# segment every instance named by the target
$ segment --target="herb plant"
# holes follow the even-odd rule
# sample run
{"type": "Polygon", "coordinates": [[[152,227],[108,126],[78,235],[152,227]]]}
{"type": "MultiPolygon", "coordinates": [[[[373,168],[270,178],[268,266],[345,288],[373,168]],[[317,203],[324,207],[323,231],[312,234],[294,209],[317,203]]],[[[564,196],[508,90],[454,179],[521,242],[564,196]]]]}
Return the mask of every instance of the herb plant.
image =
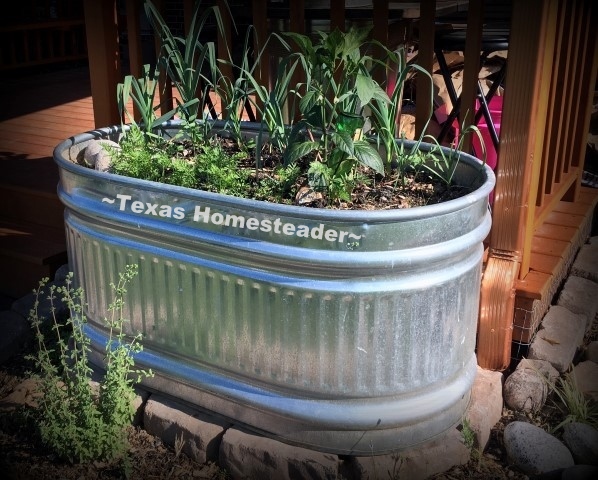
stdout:
{"type": "MultiPolygon", "coordinates": [[[[141,128],[146,136],[157,136],[153,133],[155,128],[173,117],[177,111],[175,108],[158,118],[155,112],[161,107],[154,105],[154,101],[158,82],[158,77],[159,73],[157,69],[151,69],[150,65],[144,65],[143,75],[140,79],[128,74],[122,83],[117,84],[117,99],[118,107],[121,118],[127,118],[130,123],[137,125],[134,117],[127,108],[129,101],[133,102],[134,107],[139,113],[141,121],[141,128]]],[[[191,106],[199,101],[195,99],[188,102],[191,106]]]]}
{"type": "Polygon", "coordinates": [[[553,401],[564,417],[564,418],[558,425],[553,428],[553,432],[556,432],[566,424],[576,422],[588,424],[594,428],[598,428],[598,402],[586,396],[582,390],[578,387],[574,373],[569,373],[558,378],[555,384],[550,386],[555,397],[553,401]]]}
{"type": "Polygon", "coordinates": [[[112,284],[115,294],[115,300],[109,307],[111,317],[105,321],[109,331],[109,340],[106,346],[106,372],[98,393],[90,385],[92,370],[89,364],[90,341],[82,329],[86,321],[83,289],[73,289],[71,273],[67,278],[65,287],[49,287],[49,299],[54,305],[59,294],[70,311],[70,315],[64,323],[57,318],[54,308],[50,321],[56,336],[56,346],[52,347],[43,333],[42,323],[47,320],[39,317],[38,312],[39,299],[45,290],[47,279],[43,279],[35,291],[36,300],[30,314],[38,345],[37,354],[30,357],[39,373],[31,375],[37,379],[40,395],[37,409],[32,413],[42,439],[59,457],[74,462],[84,462],[100,460],[121,461],[127,466],[126,452],[128,448],[126,428],[132,421],[134,410],[132,403],[135,396],[133,384],[140,381],[143,376],[152,375],[151,371],[137,370],[134,365],[134,354],[142,350],[140,334],[128,340],[124,333],[123,305],[126,285],[136,273],[135,266],[128,266],[116,285],[112,284]]]}

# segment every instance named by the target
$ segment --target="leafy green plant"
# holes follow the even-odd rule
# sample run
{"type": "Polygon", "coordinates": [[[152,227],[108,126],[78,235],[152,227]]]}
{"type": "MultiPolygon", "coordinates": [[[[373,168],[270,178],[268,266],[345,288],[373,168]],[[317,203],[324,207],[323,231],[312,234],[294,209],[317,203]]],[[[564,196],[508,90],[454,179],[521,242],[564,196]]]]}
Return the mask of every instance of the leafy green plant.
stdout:
{"type": "Polygon", "coordinates": [[[152,375],[151,371],[137,370],[134,365],[134,355],[142,350],[140,334],[127,341],[123,328],[124,323],[123,312],[125,288],[136,273],[136,266],[128,266],[116,285],[112,284],[115,294],[115,301],[108,307],[111,315],[106,324],[109,329],[109,338],[106,348],[106,372],[98,393],[91,386],[92,370],[89,364],[90,342],[83,329],[86,320],[84,295],[82,289],[73,287],[72,273],[67,276],[65,287],[50,286],[48,297],[54,306],[59,294],[71,314],[64,323],[56,317],[56,309],[52,307],[52,325],[56,338],[55,347],[50,345],[43,333],[42,323],[47,320],[39,317],[38,310],[40,297],[47,284],[47,279],[43,279],[35,291],[36,300],[30,314],[38,345],[37,353],[29,357],[39,372],[31,375],[37,380],[40,395],[37,408],[32,414],[43,442],[47,445],[60,457],[72,462],[85,462],[97,460],[120,461],[127,465],[126,453],[128,449],[126,426],[130,424],[134,413],[132,402],[135,396],[133,385],[144,376],[152,375]]]}
{"type": "Polygon", "coordinates": [[[195,165],[186,159],[177,157],[182,147],[175,142],[170,142],[158,136],[148,138],[139,127],[134,124],[120,142],[120,149],[115,149],[112,153],[111,171],[117,174],[147,180],[193,188],[197,187],[197,179],[195,173],[195,165]]]}
{"type": "MultiPolygon", "coordinates": [[[[273,33],[253,56],[254,28],[247,28],[240,64],[236,65],[228,45],[228,59],[216,59],[214,42],[201,42],[203,27],[212,14],[220,31],[224,30],[220,10],[215,6],[201,10],[197,1],[188,35],[184,38],[175,37],[154,5],[148,0],[145,5],[146,13],[161,43],[158,71],[145,70],[145,78],[138,80],[127,78],[119,91],[122,105],[130,97],[142,112],[143,124],[152,128],[140,127],[145,136],[172,113],[157,119],[152,108],[157,75],[161,71],[170,77],[183,99],[176,110],[182,120],[180,134],[167,143],[163,138],[143,144],[134,128],[130,129],[120,152],[115,152],[114,172],[138,178],[219,192],[243,197],[288,203],[294,201],[287,181],[278,187],[273,184],[280,178],[278,167],[280,163],[286,168],[296,164],[299,170],[293,179],[300,183],[307,183],[311,191],[322,195],[328,205],[352,202],[355,188],[367,191],[378,182],[391,186],[408,187],[407,173],[414,175],[421,171],[448,184],[452,182],[459,161],[465,135],[473,132],[482,137],[475,126],[461,128],[460,140],[449,148],[442,148],[433,137],[423,135],[409,146],[401,141],[400,122],[405,84],[416,74],[427,77],[432,85],[431,75],[420,66],[407,62],[404,48],[393,51],[370,38],[370,28],[352,28],[347,31],[318,32],[312,37],[291,32],[273,33]],[[217,131],[209,117],[199,118],[197,95],[204,97],[213,90],[222,108],[223,126],[217,131]],[[260,62],[269,61],[265,54],[275,41],[289,54],[281,56],[276,74],[269,85],[256,76],[260,62]],[[243,134],[242,109],[249,101],[261,118],[261,128],[251,139],[243,134]],[[220,136],[234,140],[237,150],[245,153],[245,157],[235,156],[239,163],[222,161],[214,139],[220,136]],[[241,174],[238,170],[247,170],[253,161],[257,172],[252,176],[241,174]],[[181,145],[195,156],[179,155],[176,151],[181,145]],[[232,78],[221,73],[222,65],[235,72],[232,78]],[[388,74],[379,82],[376,73],[382,70],[388,74]],[[432,144],[432,148],[420,148],[424,139],[432,144]]],[[[371,198],[387,198],[385,192],[371,198]]],[[[414,204],[427,201],[418,198],[414,204]]],[[[433,117],[430,110],[427,122],[433,117]]],[[[392,203],[403,205],[402,200],[392,203]]]]}
{"type": "Polygon", "coordinates": [[[254,92],[253,88],[259,88],[259,84],[256,81],[253,72],[257,65],[257,62],[250,62],[249,55],[251,50],[249,44],[251,37],[252,28],[248,28],[245,38],[241,63],[240,65],[235,65],[232,59],[232,53],[228,50],[229,60],[219,60],[224,64],[231,66],[235,73],[234,78],[230,78],[225,75],[219,75],[218,81],[214,83],[215,91],[221,102],[223,118],[225,119],[225,129],[231,133],[237,144],[240,149],[244,149],[245,143],[241,130],[242,115],[246,104],[250,103],[254,92]],[[254,87],[250,87],[253,83],[254,87]]]}
{"type": "Polygon", "coordinates": [[[475,433],[470,424],[468,419],[465,416],[462,421],[461,428],[461,434],[465,445],[471,452],[475,445],[475,433]]]}
{"type": "Polygon", "coordinates": [[[195,175],[198,181],[206,190],[220,193],[238,196],[243,194],[246,188],[248,178],[250,171],[246,169],[238,169],[238,161],[246,156],[242,152],[232,155],[230,155],[217,144],[209,145],[202,145],[198,147],[201,151],[196,157],[195,164],[195,175]]]}
{"type": "Polygon", "coordinates": [[[420,163],[423,167],[442,180],[447,184],[451,183],[455,172],[463,152],[463,144],[467,135],[474,134],[479,138],[482,151],[482,161],[486,164],[486,151],[485,144],[480,131],[478,127],[474,125],[463,125],[456,141],[447,147],[446,150],[442,148],[437,139],[431,135],[426,135],[422,138],[434,146],[425,156],[425,160],[420,163]]]}
{"type": "MultiPolygon", "coordinates": [[[[368,167],[379,173],[384,174],[384,166],[380,155],[363,133],[362,109],[375,98],[390,103],[387,93],[373,78],[369,65],[378,61],[363,51],[371,42],[367,42],[368,29],[351,28],[346,34],[337,29],[330,33],[319,32],[319,42],[314,43],[308,36],[290,32],[283,34],[294,42],[298,50],[290,56],[298,60],[306,80],[297,86],[294,93],[300,97],[298,104],[300,119],[292,126],[288,147],[285,153],[285,163],[290,163],[309,154],[315,154],[315,161],[326,164],[328,174],[321,174],[324,170],[319,167],[312,167],[311,186],[320,190],[331,185],[330,178],[337,178],[348,187],[351,170],[358,164],[368,167]]],[[[350,189],[346,188],[343,192],[339,192],[342,196],[350,194],[350,189]]]]}
{"type": "MultiPolygon", "coordinates": [[[[285,151],[289,145],[290,135],[290,126],[293,121],[289,116],[289,111],[293,112],[296,106],[295,102],[296,96],[291,95],[292,89],[291,83],[299,61],[289,56],[282,59],[277,66],[277,73],[271,87],[262,84],[254,74],[257,66],[261,60],[268,45],[268,39],[258,53],[255,61],[250,68],[247,58],[249,34],[246,38],[245,51],[242,67],[243,74],[251,88],[254,96],[249,99],[254,108],[260,113],[262,129],[258,136],[256,162],[260,166],[260,155],[264,132],[268,134],[268,140],[271,147],[280,151],[285,151]]],[[[283,44],[288,48],[288,44],[282,40],[283,44]]],[[[250,27],[247,34],[254,30],[250,27]]],[[[277,38],[281,39],[279,35],[274,34],[277,38]]]]}
{"type": "MultiPolygon", "coordinates": [[[[433,81],[430,73],[419,65],[407,62],[404,47],[400,47],[396,52],[386,49],[387,61],[394,65],[393,74],[388,79],[389,99],[379,96],[373,97],[369,105],[371,112],[371,129],[370,134],[375,136],[377,145],[383,149],[384,155],[384,165],[387,172],[393,170],[402,175],[406,169],[420,163],[418,155],[422,137],[407,152],[402,142],[396,140],[405,137],[400,130],[400,120],[403,101],[404,89],[407,79],[417,73],[426,77],[430,81],[430,86],[433,87],[433,81]]],[[[430,122],[432,115],[431,109],[422,131],[425,131],[430,122]]],[[[433,106],[433,88],[431,88],[429,104],[433,106]]]]}

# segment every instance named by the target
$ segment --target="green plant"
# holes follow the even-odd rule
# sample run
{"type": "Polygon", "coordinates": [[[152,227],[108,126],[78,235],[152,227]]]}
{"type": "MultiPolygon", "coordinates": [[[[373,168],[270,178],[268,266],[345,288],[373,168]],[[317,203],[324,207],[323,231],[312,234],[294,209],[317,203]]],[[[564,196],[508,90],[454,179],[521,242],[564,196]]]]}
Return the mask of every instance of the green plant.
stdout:
{"type": "Polygon", "coordinates": [[[281,165],[274,169],[273,175],[267,176],[259,183],[254,192],[254,197],[259,200],[263,200],[278,203],[284,203],[289,196],[294,197],[296,193],[296,188],[297,182],[301,174],[301,170],[297,164],[291,164],[287,166],[281,165]]]}
{"type": "MultiPolygon", "coordinates": [[[[159,74],[157,69],[151,69],[149,65],[144,65],[143,70],[143,75],[140,79],[128,74],[122,83],[117,84],[117,100],[120,117],[124,119],[126,117],[131,124],[138,125],[134,117],[127,107],[129,101],[132,101],[134,106],[139,113],[142,129],[145,135],[150,136],[155,136],[154,129],[173,117],[178,109],[173,109],[158,118],[155,112],[161,107],[154,105],[156,89],[158,85],[158,78],[159,74]]],[[[196,98],[189,101],[185,107],[188,107],[198,102],[196,98]]]]}
{"type": "MultiPolygon", "coordinates": [[[[395,52],[386,49],[387,61],[394,67],[387,80],[389,99],[379,96],[373,97],[369,107],[371,111],[371,120],[372,124],[370,134],[374,136],[379,147],[382,147],[384,154],[384,165],[387,172],[394,170],[401,176],[410,167],[421,164],[418,155],[420,155],[419,149],[423,136],[407,152],[402,142],[397,142],[397,139],[403,138],[404,134],[400,130],[400,121],[403,98],[406,81],[416,73],[425,76],[433,87],[433,81],[430,73],[417,64],[407,63],[405,49],[401,47],[395,52]]],[[[429,111],[423,131],[428,127],[432,116],[432,110],[429,111]]],[[[430,89],[429,105],[433,106],[433,88],[430,89]]]]}
{"type": "Polygon", "coordinates": [[[220,193],[238,196],[242,196],[245,191],[250,171],[246,169],[238,169],[238,161],[245,156],[242,151],[232,155],[226,152],[220,145],[214,144],[200,145],[198,154],[195,160],[195,176],[204,189],[215,192],[220,193]]]}
{"type": "Polygon", "coordinates": [[[211,6],[202,11],[201,1],[196,1],[188,33],[184,38],[176,37],[172,32],[156,7],[150,1],[146,1],[144,7],[148,18],[154,30],[160,37],[161,53],[159,57],[159,64],[165,71],[179,92],[183,103],[180,111],[184,119],[189,122],[194,122],[198,117],[200,103],[194,101],[200,93],[200,89],[203,88],[202,96],[205,97],[218,79],[218,73],[214,42],[201,43],[201,35],[206,21],[213,15],[220,32],[224,31],[222,20],[219,9],[215,6],[211,6]],[[211,78],[204,74],[203,69],[205,61],[207,61],[211,78]]]}
{"type": "Polygon", "coordinates": [[[331,185],[330,178],[338,178],[346,187],[343,192],[337,192],[336,197],[350,194],[349,182],[350,174],[357,163],[384,174],[384,166],[379,153],[363,134],[363,109],[375,98],[390,103],[388,96],[380,85],[374,80],[369,65],[378,62],[364,51],[371,42],[367,42],[368,29],[351,28],[346,34],[337,29],[330,33],[319,32],[319,41],[315,43],[308,36],[290,32],[283,34],[294,41],[298,51],[291,54],[291,58],[297,58],[305,79],[294,91],[300,99],[298,103],[300,118],[292,127],[285,156],[285,164],[314,153],[315,161],[326,164],[327,169],[311,167],[310,185],[314,188],[321,190],[331,185]]]}
{"type": "Polygon", "coordinates": [[[178,156],[182,147],[175,142],[170,142],[156,135],[150,138],[137,125],[133,125],[120,141],[120,149],[113,150],[112,155],[111,171],[116,174],[153,181],[193,188],[197,186],[197,180],[195,174],[195,165],[187,159],[178,156]]]}
{"type": "MultiPolygon", "coordinates": [[[[264,133],[267,133],[270,147],[284,152],[289,145],[290,135],[290,127],[292,120],[289,116],[289,111],[293,112],[296,106],[295,102],[296,96],[291,94],[292,90],[292,81],[299,61],[289,56],[282,59],[277,66],[277,72],[272,86],[268,87],[259,81],[254,74],[256,68],[263,57],[269,42],[268,39],[258,53],[250,70],[247,58],[249,33],[254,30],[249,27],[245,45],[242,69],[243,75],[251,86],[255,98],[249,97],[250,102],[261,115],[261,122],[262,128],[257,138],[257,151],[256,160],[257,166],[261,165],[260,156],[264,133]]],[[[281,40],[284,46],[288,46],[280,36],[273,34],[281,40]]]]}
{"type": "Polygon", "coordinates": [[[232,53],[228,50],[228,60],[219,60],[224,64],[231,66],[235,73],[234,78],[230,78],[225,75],[219,75],[218,80],[214,84],[214,89],[221,102],[225,124],[225,129],[232,133],[233,137],[236,141],[239,148],[244,150],[245,144],[241,130],[242,115],[246,104],[251,101],[251,97],[254,92],[250,84],[253,84],[255,88],[259,89],[259,85],[256,81],[253,75],[253,71],[256,67],[257,61],[250,67],[249,53],[251,50],[249,44],[251,37],[252,28],[248,28],[245,38],[241,63],[239,66],[235,65],[232,59],[232,53]]]}
{"type": "Polygon", "coordinates": [[[112,284],[115,294],[115,300],[109,307],[111,317],[105,321],[110,333],[106,349],[106,373],[100,384],[99,392],[95,392],[91,384],[92,370],[89,364],[90,341],[83,331],[86,321],[83,289],[73,287],[72,273],[67,276],[65,287],[50,286],[48,297],[54,306],[59,294],[70,313],[68,320],[60,322],[53,307],[50,321],[56,337],[55,346],[51,346],[42,332],[42,325],[47,319],[40,318],[38,313],[39,301],[47,284],[47,279],[43,279],[34,291],[36,300],[30,314],[38,345],[37,353],[29,357],[39,372],[31,375],[37,380],[40,395],[37,408],[32,414],[43,442],[47,445],[60,457],[72,462],[85,462],[97,460],[120,461],[127,467],[126,455],[128,447],[125,427],[130,424],[134,413],[132,402],[135,396],[133,384],[140,381],[143,376],[153,375],[151,371],[137,370],[134,365],[134,355],[141,351],[140,334],[127,341],[123,329],[123,310],[126,285],[136,273],[135,266],[128,266],[116,285],[112,284]]]}
{"type": "Polygon", "coordinates": [[[424,160],[419,164],[424,168],[431,172],[434,176],[442,180],[447,184],[451,183],[455,172],[463,152],[463,144],[467,135],[474,134],[479,138],[482,151],[482,161],[486,164],[486,151],[485,144],[480,131],[476,125],[464,125],[461,128],[457,140],[447,147],[447,150],[442,149],[436,138],[431,135],[426,135],[422,138],[429,141],[434,147],[426,154],[424,160]]]}
{"type": "MultiPolygon", "coordinates": [[[[161,138],[143,143],[134,129],[130,129],[120,152],[115,152],[114,172],[138,178],[219,192],[249,198],[287,203],[294,202],[293,189],[280,173],[279,166],[297,165],[299,169],[293,179],[298,185],[307,183],[311,192],[326,199],[321,204],[341,207],[353,203],[355,190],[369,193],[371,185],[385,184],[372,198],[386,198],[390,188],[404,188],[414,200],[409,202],[394,198],[392,205],[426,204],[426,195],[433,196],[434,190],[410,189],[407,174],[415,176],[421,171],[450,185],[461,157],[464,135],[480,132],[474,126],[462,128],[459,141],[446,150],[433,137],[421,135],[411,146],[401,141],[400,122],[405,85],[415,74],[427,77],[432,85],[432,75],[417,65],[407,62],[404,48],[393,51],[370,38],[370,28],[352,28],[347,31],[318,32],[314,37],[290,32],[272,34],[259,49],[252,49],[253,27],[247,28],[241,61],[236,65],[227,44],[228,59],[216,59],[214,42],[201,42],[203,26],[212,14],[221,32],[223,28],[221,13],[216,5],[201,11],[197,2],[186,38],[175,37],[151,2],[146,1],[146,12],[161,42],[158,68],[171,78],[183,101],[176,109],[182,120],[180,134],[167,143],[161,138]],[[218,132],[210,118],[199,119],[197,95],[205,97],[211,89],[220,101],[224,123],[218,132]],[[276,40],[287,53],[280,60],[272,82],[263,82],[256,73],[261,62],[271,60],[264,55],[276,40]],[[261,127],[251,139],[242,132],[242,111],[249,101],[261,116],[261,127]],[[235,156],[238,162],[222,162],[216,142],[224,143],[220,136],[233,140],[245,157],[235,156]],[[177,144],[193,155],[180,155],[168,144],[177,144]],[[234,72],[233,79],[223,75],[220,68],[224,65],[234,72]],[[254,175],[238,173],[250,169],[253,162],[256,170],[254,175]],[[423,140],[430,140],[432,149],[420,148],[423,140]]],[[[146,112],[144,123],[155,127],[172,113],[156,119],[152,108],[158,71],[146,71],[147,80],[126,79],[121,89],[121,103],[131,95],[139,109],[146,112]]],[[[427,122],[433,117],[430,110],[427,122]]],[[[142,130],[149,139],[148,130],[142,130]]]]}
{"type": "Polygon", "coordinates": [[[554,433],[568,423],[576,422],[585,423],[593,427],[598,429],[598,403],[586,397],[579,388],[573,373],[570,373],[558,378],[554,385],[550,385],[556,398],[553,402],[563,415],[564,419],[552,429],[554,433]]]}
{"type": "Polygon", "coordinates": [[[461,433],[464,443],[468,450],[472,451],[475,445],[475,433],[470,424],[468,418],[464,417],[461,424],[461,433]]]}

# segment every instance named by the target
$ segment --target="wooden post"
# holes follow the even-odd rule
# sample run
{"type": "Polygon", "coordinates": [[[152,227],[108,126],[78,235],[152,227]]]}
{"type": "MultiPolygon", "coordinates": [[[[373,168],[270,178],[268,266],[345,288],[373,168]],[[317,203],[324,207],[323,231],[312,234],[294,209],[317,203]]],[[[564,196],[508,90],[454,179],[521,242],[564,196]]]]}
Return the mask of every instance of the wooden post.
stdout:
{"type": "Polygon", "coordinates": [[[331,31],[337,28],[342,32],[346,31],[345,30],[345,22],[346,24],[345,15],[345,0],[331,0],[330,9],[330,13],[331,31]]]}
{"type": "MultiPolygon", "coordinates": [[[[421,0],[421,11],[419,25],[419,39],[418,64],[432,75],[434,55],[435,20],[436,8],[436,0],[421,0]]],[[[417,91],[415,136],[418,138],[424,133],[424,127],[429,118],[432,107],[431,100],[431,86],[428,78],[423,75],[419,75],[416,82],[416,87],[417,91]]]]}
{"type": "MultiPolygon", "coordinates": [[[[160,109],[161,115],[165,114],[174,108],[174,104],[172,92],[172,83],[169,77],[164,70],[161,70],[158,81],[159,83],[158,90],[159,88],[160,109]]],[[[164,0],[153,0],[155,7],[164,18],[164,0]]],[[[161,50],[160,38],[156,36],[155,40],[155,44],[157,59],[160,56],[161,50]]]]}
{"type": "MultiPolygon", "coordinates": [[[[256,33],[254,42],[255,58],[257,61],[257,56],[264,47],[267,39],[268,33],[267,4],[266,0],[252,0],[252,12],[253,24],[256,33]]],[[[269,86],[269,54],[266,48],[259,63],[256,76],[261,85],[269,86]]],[[[256,119],[261,119],[260,111],[263,106],[259,100],[259,97],[256,97],[256,119]]]]}
{"type": "MultiPolygon", "coordinates": [[[[289,31],[301,34],[306,34],[304,0],[295,0],[289,4],[289,31]]],[[[294,89],[296,85],[303,84],[305,83],[305,76],[301,69],[296,69],[292,77],[291,84],[291,88],[294,89]]],[[[301,116],[299,111],[297,108],[294,112],[288,112],[289,117],[294,114],[295,121],[299,120],[301,116]]],[[[278,57],[275,61],[278,62],[278,57]]]]}
{"type": "MultiPolygon", "coordinates": [[[[552,81],[552,70],[556,36],[556,27],[558,15],[557,0],[548,0],[545,32],[543,46],[542,73],[538,90],[538,105],[536,129],[539,132],[545,132],[547,127],[550,123],[549,111],[555,102],[555,97],[551,95],[552,81]]],[[[525,225],[526,232],[523,239],[519,279],[525,278],[530,269],[533,228],[535,223],[538,193],[542,187],[542,168],[546,135],[537,135],[533,153],[532,179],[530,186],[525,225]]]]}
{"type": "MultiPolygon", "coordinates": [[[[217,48],[217,55],[219,59],[229,61],[229,52],[226,49],[232,49],[232,21],[229,8],[227,6],[225,0],[217,0],[217,5],[222,18],[224,31],[222,32],[218,31],[217,48]]],[[[220,63],[220,70],[224,76],[232,80],[233,78],[233,71],[232,66],[227,63],[220,63]]],[[[233,55],[231,50],[230,55],[233,55]]]]}
{"type": "MultiPolygon", "coordinates": [[[[388,2],[384,0],[373,0],[373,39],[378,41],[383,45],[388,46],[389,9],[388,2]]],[[[381,84],[385,83],[388,77],[386,68],[384,69],[378,67],[374,72],[374,77],[377,82],[381,84]]],[[[378,48],[374,51],[374,55],[378,60],[382,60],[383,51],[378,48]]]]}
{"type": "MultiPolygon", "coordinates": [[[[467,26],[464,55],[463,78],[462,92],[460,98],[459,122],[460,126],[473,124],[476,110],[476,102],[480,64],[481,47],[483,30],[484,10],[483,0],[470,0],[468,5],[467,26]]],[[[467,152],[471,150],[472,140],[470,134],[463,139],[462,150],[467,152]]]]}
{"type": "Polygon", "coordinates": [[[95,126],[98,128],[120,123],[121,119],[119,115],[116,95],[117,85],[121,78],[120,60],[117,21],[115,0],[85,0],[84,7],[90,76],[95,126]]]}
{"type": "Polygon", "coordinates": [[[594,92],[596,84],[598,65],[598,37],[594,28],[598,25],[598,9],[595,3],[584,3],[584,25],[579,34],[581,38],[582,46],[578,54],[578,63],[579,67],[577,71],[579,78],[578,112],[574,119],[575,123],[573,128],[574,136],[571,157],[571,166],[578,169],[578,178],[572,189],[566,193],[564,200],[577,200],[580,192],[582,171],[585,156],[586,138],[589,127],[594,92]]]}
{"type": "Polygon", "coordinates": [[[525,237],[527,216],[536,142],[536,133],[538,109],[542,79],[548,3],[541,0],[529,0],[525,2],[513,2],[506,85],[516,86],[505,90],[501,127],[500,156],[496,172],[497,176],[493,210],[493,226],[491,234],[488,260],[482,283],[480,313],[480,322],[478,330],[478,364],[484,368],[503,371],[510,363],[515,294],[515,282],[518,274],[525,237]],[[530,17],[540,21],[530,22],[530,17]]]}
{"type": "Polygon", "coordinates": [[[144,62],[142,56],[140,20],[140,15],[142,8],[141,0],[126,0],[127,29],[130,73],[137,78],[141,76],[142,74],[144,62]]]}
{"type": "MultiPolygon", "coordinates": [[[[142,5],[140,0],[126,0],[127,29],[128,41],[129,63],[130,74],[139,79],[142,75],[144,62],[142,56],[140,21],[140,16],[142,5]]],[[[134,117],[136,121],[140,121],[140,114],[139,109],[133,101],[133,107],[134,117]]]]}

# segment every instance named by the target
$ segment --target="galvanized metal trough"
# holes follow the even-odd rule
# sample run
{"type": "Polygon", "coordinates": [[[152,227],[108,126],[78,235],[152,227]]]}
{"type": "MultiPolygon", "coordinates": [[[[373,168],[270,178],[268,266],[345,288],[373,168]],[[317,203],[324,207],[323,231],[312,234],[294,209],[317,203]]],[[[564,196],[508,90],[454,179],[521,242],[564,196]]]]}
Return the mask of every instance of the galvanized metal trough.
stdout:
{"type": "MultiPolygon", "coordinates": [[[[64,205],[70,267],[86,294],[88,322],[86,329],[100,363],[107,337],[103,319],[114,296],[110,286],[128,264],[137,264],[140,272],[128,289],[125,308],[130,333],[142,332],[144,350],[137,357],[137,364],[154,369],[156,376],[143,381],[149,387],[208,410],[268,436],[321,451],[352,455],[369,455],[396,451],[432,438],[460,421],[467,406],[476,369],[475,345],[484,238],[491,227],[488,198],[494,184],[493,170],[464,153],[455,180],[478,187],[472,194],[442,204],[399,210],[377,211],[338,211],[272,204],[133,179],[84,168],[71,160],[92,139],[119,137],[117,126],[75,136],[57,146],[53,155],[60,169],[59,195],[64,205]]],[[[163,131],[166,135],[177,129],[176,121],[163,131]]]]}

